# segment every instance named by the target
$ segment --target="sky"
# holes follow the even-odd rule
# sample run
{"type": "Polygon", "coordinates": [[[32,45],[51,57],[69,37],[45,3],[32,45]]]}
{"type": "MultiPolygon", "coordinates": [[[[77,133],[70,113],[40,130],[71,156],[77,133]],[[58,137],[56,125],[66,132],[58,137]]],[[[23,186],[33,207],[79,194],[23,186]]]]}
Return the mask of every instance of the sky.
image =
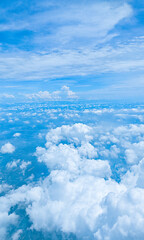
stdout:
{"type": "Polygon", "coordinates": [[[46,100],[77,99],[108,100],[143,101],[144,81],[144,2],[139,0],[108,0],[110,1],[86,0],[71,1],[59,0],[42,1],[34,0],[29,1],[13,0],[0,1],[0,101],[15,101],[46,100]]]}
{"type": "Polygon", "coordinates": [[[144,113],[144,4],[144,0],[22,0],[0,0],[0,7],[0,165],[0,240],[25,240],[29,239],[40,240],[140,240],[144,240],[144,113]]]}

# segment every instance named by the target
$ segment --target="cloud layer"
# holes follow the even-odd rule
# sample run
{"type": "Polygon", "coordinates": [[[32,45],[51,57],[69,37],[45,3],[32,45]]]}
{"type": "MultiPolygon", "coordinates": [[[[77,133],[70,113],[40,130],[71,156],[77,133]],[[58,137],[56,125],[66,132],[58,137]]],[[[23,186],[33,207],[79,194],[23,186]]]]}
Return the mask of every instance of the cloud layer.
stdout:
{"type": "Polygon", "coordinates": [[[46,136],[46,143],[45,147],[37,147],[36,154],[38,162],[45,163],[50,174],[36,184],[30,185],[24,185],[16,190],[12,190],[3,197],[0,198],[1,214],[7,215],[6,221],[3,228],[0,229],[2,236],[5,236],[7,227],[9,223],[14,224],[18,217],[15,213],[8,214],[11,207],[22,202],[25,204],[26,211],[31,221],[33,230],[48,232],[61,231],[69,235],[72,233],[76,235],[78,239],[86,239],[107,240],[124,239],[128,240],[133,239],[141,240],[144,235],[143,227],[144,219],[143,202],[144,188],[143,179],[144,157],[143,152],[144,128],[143,124],[139,125],[135,124],[109,128],[102,126],[95,127],[79,123],[72,125],[66,125],[50,130],[46,136]],[[119,182],[113,175],[117,168],[120,178],[119,182]]]}

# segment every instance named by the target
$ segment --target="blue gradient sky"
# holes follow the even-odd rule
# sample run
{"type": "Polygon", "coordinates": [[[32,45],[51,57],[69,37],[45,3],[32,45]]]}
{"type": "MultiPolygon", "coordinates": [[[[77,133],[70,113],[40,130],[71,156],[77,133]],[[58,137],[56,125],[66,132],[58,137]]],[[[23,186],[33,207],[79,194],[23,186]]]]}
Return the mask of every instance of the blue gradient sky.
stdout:
{"type": "Polygon", "coordinates": [[[112,100],[119,100],[123,99],[133,101],[142,101],[144,89],[144,6],[144,2],[139,0],[134,0],[100,1],[94,0],[68,1],[63,0],[55,1],[38,0],[24,1],[17,0],[9,1],[0,1],[0,100],[6,99],[13,100],[25,98],[27,94],[32,94],[41,91],[55,92],[60,90],[64,85],[69,87],[73,91],[82,99],[112,100]]]}

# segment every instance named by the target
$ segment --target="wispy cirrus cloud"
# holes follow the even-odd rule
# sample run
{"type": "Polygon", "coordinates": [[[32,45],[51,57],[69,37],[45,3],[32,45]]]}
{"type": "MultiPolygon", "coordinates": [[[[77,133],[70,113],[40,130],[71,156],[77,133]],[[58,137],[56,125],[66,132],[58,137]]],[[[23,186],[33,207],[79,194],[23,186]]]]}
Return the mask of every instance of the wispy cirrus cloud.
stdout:
{"type": "MultiPolygon", "coordinates": [[[[100,60],[108,55],[110,50],[106,45],[99,49],[98,44],[106,42],[119,34],[119,32],[115,30],[117,24],[131,17],[132,13],[132,8],[126,3],[118,2],[116,3],[103,1],[101,2],[90,1],[89,3],[79,2],[68,3],[64,1],[51,1],[48,5],[46,0],[41,4],[34,0],[35,5],[33,6],[30,4],[28,13],[22,4],[17,5],[15,9],[11,6],[4,14],[0,25],[0,35],[7,31],[12,37],[12,42],[8,39],[6,37],[2,43],[1,58],[1,79],[9,79],[24,80],[53,78],[53,77],[88,74],[93,72],[104,71],[104,69],[100,69],[101,61],[99,65],[98,63],[100,60]],[[9,17],[9,11],[11,17],[9,17]]],[[[104,68],[111,70],[109,66],[104,68]]]]}
{"type": "Polygon", "coordinates": [[[1,52],[1,58],[0,56],[1,66],[0,72],[1,74],[1,79],[10,79],[19,81],[22,80],[46,80],[58,77],[71,76],[81,76],[91,74],[95,74],[109,72],[118,72],[137,71],[144,70],[144,62],[143,58],[144,48],[144,38],[135,38],[130,41],[125,42],[125,44],[119,42],[119,45],[115,46],[108,44],[106,46],[91,48],[83,48],[79,51],[75,50],[60,50],[48,52],[40,52],[34,53],[22,51],[7,53],[1,52]]]}
{"type": "MultiPolygon", "coordinates": [[[[111,30],[121,21],[131,16],[132,12],[132,8],[126,3],[118,2],[114,4],[113,2],[99,1],[90,1],[89,3],[76,1],[69,3],[65,1],[50,1],[48,5],[46,1],[42,1],[42,4],[37,1],[34,1],[34,5],[29,4],[28,8],[30,12],[26,11],[26,4],[19,4],[15,9],[11,7],[6,10],[3,15],[3,20],[0,25],[0,31],[15,31],[26,30],[34,32],[36,37],[37,36],[42,33],[44,38],[46,34],[50,41],[52,38],[53,44],[53,48],[56,42],[64,43],[76,40],[78,45],[82,43],[79,39],[82,38],[89,39],[93,38],[96,39],[100,39],[108,35],[111,30]],[[9,17],[9,13],[11,14],[9,17]]],[[[38,39],[42,38],[40,36],[38,39]]]]}
{"type": "MultiPolygon", "coordinates": [[[[62,82],[61,86],[65,84],[69,86],[70,78],[77,77],[75,83],[84,84],[84,80],[79,80],[79,76],[83,77],[91,75],[95,77],[100,74],[116,74],[119,78],[119,73],[131,72],[135,72],[135,76],[138,80],[137,74],[144,71],[144,62],[143,58],[144,50],[144,33],[140,31],[133,33],[133,29],[136,25],[136,14],[132,6],[132,2],[115,1],[73,1],[72,3],[65,1],[40,1],[35,0],[30,3],[26,2],[24,3],[15,1],[15,6],[10,4],[5,9],[1,7],[2,16],[1,14],[0,34],[1,40],[0,63],[0,79],[1,85],[7,85],[7,81],[16,82],[28,82],[32,85],[32,81],[41,82],[43,87],[36,92],[44,92],[44,81],[50,82],[55,79],[54,84],[58,83],[57,78],[67,78],[66,83],[62,82]]],[[[89,84],[92,86],[92,90],[97,88],[102,83],[104,87],[109,87],[111,91],[119,86],[119,82],[116,76],[114,85],[110,78],[105,86],[101,78],[96,86],[93,81],[89,80],[89,84]]],[[[142,85],[139,80],[138,81],[140,89],[142,85]]],[[[120,80],[125,82],[125,79],[120,80]]],[[[8,94],[13,94],[13,91],[8,94]]]]}
{"type": "Polygon", "coordinates": [[[10,99],[15,98],[15,96],[11,94],[3,93],[4,94],[0,94],[0,98],[5,98],[10,99]]]}

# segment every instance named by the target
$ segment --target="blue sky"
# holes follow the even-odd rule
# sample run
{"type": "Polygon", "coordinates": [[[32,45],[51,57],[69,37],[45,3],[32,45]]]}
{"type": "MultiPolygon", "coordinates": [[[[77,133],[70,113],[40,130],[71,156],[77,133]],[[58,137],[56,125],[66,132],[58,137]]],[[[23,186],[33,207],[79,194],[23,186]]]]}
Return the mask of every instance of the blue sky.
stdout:
{"type": "Polygon", "coordinates": [[[17,99],[22,100],[33,94],[46,91],[53,95],[56,90],[60,92],[63,86],[68,86],[78,97],[83,99],[112,100],[119,100],[123,99],[133,101],[142,101],[144,89],[144,17],[144,2],[135,0],[99,1],[95,0],[68,1],[63,0],[55,1],[38,0],[24,1],[17,0],[9,1],[0,1],[0,96],[0,100],[5,99],[17,99]]]}

